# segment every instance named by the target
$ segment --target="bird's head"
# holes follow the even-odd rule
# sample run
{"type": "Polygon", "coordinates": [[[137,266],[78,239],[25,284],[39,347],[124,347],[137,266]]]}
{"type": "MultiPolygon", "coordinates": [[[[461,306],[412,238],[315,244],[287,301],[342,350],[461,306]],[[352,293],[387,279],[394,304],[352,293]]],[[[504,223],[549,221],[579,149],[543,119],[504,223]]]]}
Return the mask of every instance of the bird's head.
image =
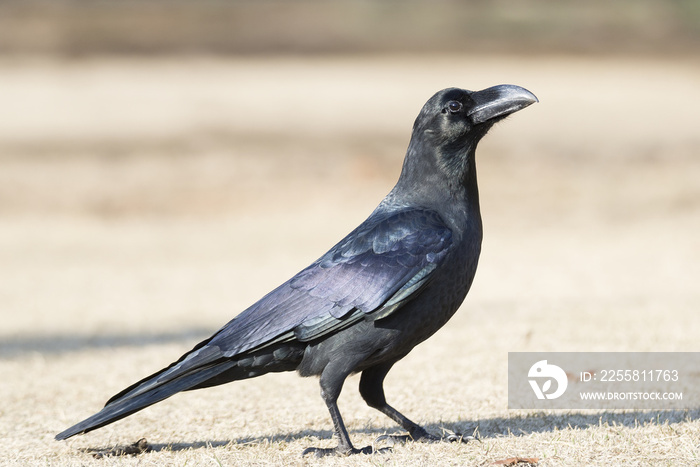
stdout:
{"type": "Polygon", "coordinates": [[[469,161],[473,156],[477,144],[480,140],[497,121],[538,101],[535,95],[521,87],[513,85],[499,85],[479,91],[473,91],[456,88],[450,88],[439,91],[426,102],[414,123],[412,136],[404,166],[402,178],[411,179],[413,185],[425,180],[425,176],[443,174],[450,182],[464,181],[470,166],[469,161]]]}
{"type": "Polygon", "coordinates": [[[461,146],[473,144],[479,141],[493,124],[509,115],[538,101],[535,95],[521,87],[513,85],[499,85],[479,91],[472,91],[456,88],[450,88],[439,91],[428,100],[422,109],[414,124],[413,135],[436,146],[447,146],[455,149],[461,146]]]}

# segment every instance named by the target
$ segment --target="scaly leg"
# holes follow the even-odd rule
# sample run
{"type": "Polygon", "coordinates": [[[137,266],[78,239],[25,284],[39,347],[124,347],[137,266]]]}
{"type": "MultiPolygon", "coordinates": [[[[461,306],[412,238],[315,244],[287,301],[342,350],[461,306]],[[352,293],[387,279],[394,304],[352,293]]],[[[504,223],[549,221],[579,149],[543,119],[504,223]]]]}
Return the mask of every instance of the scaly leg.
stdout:
{"type": "Polygon", "coordinates": [[[462,440],[461,435],[452,435],[442,438],[432,435],[419,425],[409,419],[387,403],[384,395],[383,382],[387,374],[393,365],[393,362],[383,364],[366,369],[362,372],[359,389],[363,398],[369,406],[378,410],[386,415],[397,423],[407,431],[409,435],[399,436],[393,436],[385,435],[378,438],[377,441],[384,440],[389,440],[393,442],[403,442],[411,440],[415,441],[430,442],[448,441],[453,442],[462,440]]]}
{"type": "Polygon", "coordinates": [[[302,456],[309,454],[313,454],[317,457],[323,457],[329,455],[339,455],[346,456],[360,453],[369,454],[373,452],[372,446],[368,446],[361,449],[355,449],[351,442],[346,428],[337,405],[337,400],[340,394],[344,381],[350,372],[343,372],[333,371],[333,367],[327,367],[323,372],[320,379],[321,395],[328,408],[339,443],[336,448],[319,448],[311,447],[304,450],[302,456]]]}

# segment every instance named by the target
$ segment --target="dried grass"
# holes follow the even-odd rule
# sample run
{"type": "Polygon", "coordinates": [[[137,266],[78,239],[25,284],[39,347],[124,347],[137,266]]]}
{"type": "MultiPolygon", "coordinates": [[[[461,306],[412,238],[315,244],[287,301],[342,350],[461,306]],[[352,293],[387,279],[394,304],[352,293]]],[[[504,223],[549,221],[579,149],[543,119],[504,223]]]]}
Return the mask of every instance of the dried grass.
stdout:
{"type": "MultiPolygon", "coordinates": [[[[512,457],[540,458],[539,465],[699,465],[700,411],[516,412],[506,410],[506,364],[508,351],[697,351],[700,206],[697,113],[700,103],[697,63],[454,58],[323,61],[4,63],[0,75],[0,119],[10,121],[14,111],[28,113],[0,132],[3,169],[0,176],[0,307],[2,314],[0,349],[0,463],[10,465],[486,465],[512,457]],[[396,178],[410,124],[422,101],[444,81],[448,72],[450,85],[481,87],[503,81],[522,84],[538,94],[542,102],[499,126],[480,148],[479,163],[486,234],[481,265],[472,293],[451,323],[396,366],[386,381],[389,401],[435,434],[445,429],[480,437],[469,444],[408,444],[389,453],[351,458],[301,459],[299,455],[309,445],[332,446],[330,421],[314,380],[282,374],[179,395],[113,425],[63,443],[53,441],[54,434],[98,409],[111,394],[171,361],[253,301],[318,256],[365,217],[396,178]],[[144,436],[153,450],[136,456],[93,458],[91,451],[135,442],[144,436]],[[47,99],[46,113],[33,120],[21,100],[34,92],[47,99]],[[148,121],[131,140],[130,112],[148,121]],[[200,105],[222,94],[215,112],[200,105]],[[141,109],[134,100],[141,95],[156,99],[141,109]],[[171,85],[170,90],[148,84],[159,79],[171,85]],[[105,114],[105,129],[96,122],[80,126],[105,114]]],[[[354,441],[360,447],[397,427],[361,402],[355,376],[349,380],[339,403],[354,441]]]]}

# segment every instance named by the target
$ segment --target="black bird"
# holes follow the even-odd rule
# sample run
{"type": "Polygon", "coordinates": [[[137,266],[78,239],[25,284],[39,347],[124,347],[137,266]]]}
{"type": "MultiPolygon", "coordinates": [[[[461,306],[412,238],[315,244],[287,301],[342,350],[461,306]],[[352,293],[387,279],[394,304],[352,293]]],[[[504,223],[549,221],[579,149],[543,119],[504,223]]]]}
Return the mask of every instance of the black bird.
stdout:
{"type": "Polygon", "coordinates": [[[308,448],[317,455],[370,452],[372,448],[354,449],[336,403],[347,376],[361,371],[359,391],[368,405],[381,411],[408,431],[410,439],[430,441],[440,440],[387,404],[382,382],[393,365],[445,324],[464,300],[474,277],[481,248],[482,230],[475,164],[475,147],[495,122],[538,101],[528,90],[512,85],[500,85],[476,92],[454,88],[439,91],[427,101],[416,119],[399,180],[366,221],[308,267],[258,301],[168,367],[148,376],[112,397],[101,411],[55,436],[58,441],[102,427],[182,391],[204,388],[273,372],[297,370],[301,376],[319,375],[322,397],[329,410],[339,444],[335,449],[308,448]]]}

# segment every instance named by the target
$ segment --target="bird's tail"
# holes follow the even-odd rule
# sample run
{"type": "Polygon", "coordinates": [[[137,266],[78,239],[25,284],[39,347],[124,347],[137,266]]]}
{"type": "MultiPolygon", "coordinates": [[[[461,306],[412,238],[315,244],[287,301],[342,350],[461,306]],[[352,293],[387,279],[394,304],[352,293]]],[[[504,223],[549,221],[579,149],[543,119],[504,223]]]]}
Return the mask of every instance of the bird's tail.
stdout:
{"type": "Polygon", "coordinates": [[[125,389],[108,400],[103,409],[92,416],[56,435],[56,440],[63,440],[75,435],[91,431],[121,419],[182,391],[208,387],[257,376],[270,372],[288,371],[296,369],[303,356],[305,346],[299,342],[280,343],[255,351],[249,351],[233,356],[226,356],[211,339],[207,339],[169,366],[147,377],[125,389]]]}
{"type": "Polygon", "coordinates": [[[199,346],[168,367],[149,376],[129,387],[112,397],[101,411],[56,435],[56,440],[63,440],[75,435],[88,432],[116,421],[169,397],[178,392],[192,388],[231,369],[237,365],[237,361],[225,358],[216,346],[199,346]]]}

